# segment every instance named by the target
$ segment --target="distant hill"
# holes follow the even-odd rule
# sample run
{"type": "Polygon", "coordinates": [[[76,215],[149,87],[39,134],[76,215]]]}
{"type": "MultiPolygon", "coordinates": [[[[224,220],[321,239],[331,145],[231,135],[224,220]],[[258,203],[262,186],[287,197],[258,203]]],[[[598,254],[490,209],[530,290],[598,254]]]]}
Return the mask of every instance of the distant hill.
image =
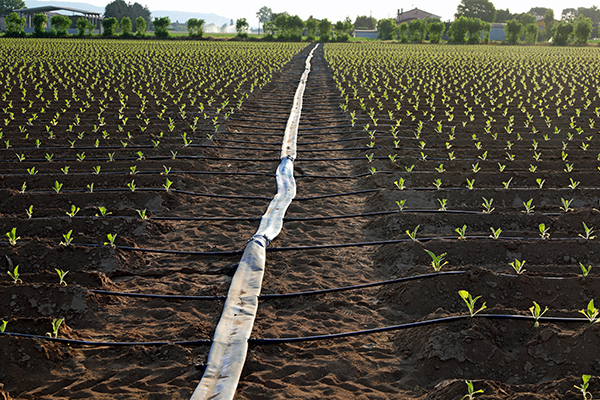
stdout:
{"type": "MultiPolygon", "coordinates": [[[[212,13],[208,14],[179,11],[157,10],[151,10],[151,18],[168,16],[172,22],[178,21],[182,23],[186,21],[190,18],[199,18],[204,19],[206,24],[214,24],[219,27],[225,24],[229,25],[230,22],[230,18],[223,17],[212,13]]],[[[101,13],[104,13],[104,7],[99,7],[91,4],[80,2],[58,1],[25,0],[26,6],[30,8],[45,6],[49,5],[66,7],[101,13]]],[[[142,4],[144,3],[137,0],[142,4]]]]}

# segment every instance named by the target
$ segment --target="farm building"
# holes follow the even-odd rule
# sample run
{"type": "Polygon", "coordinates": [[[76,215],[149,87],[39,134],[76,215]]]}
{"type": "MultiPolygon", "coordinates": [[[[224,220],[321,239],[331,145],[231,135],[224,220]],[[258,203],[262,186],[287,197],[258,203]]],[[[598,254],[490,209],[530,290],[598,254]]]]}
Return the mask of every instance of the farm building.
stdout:
{"type": "Polygon", "coordinates": [[[441,19],[441,17],[425,11],[415,8],[413,9],[405,12],[404,13],[403,9],[399,9],[395,20],[396,24],[408,23],[411,21],[418,19],[432,18],[433,19],[441,19]]]}
{"type": "Polygon", "coordinates": [[[378,35],[378,31],[376,30],[362,30],[358,29],[354,31],[354,37],[358,38],[362,38],[377,39],[378,35]]]}
{"type": "MultiPolygon", "coordinates": [[[[77,33],[77,31],[74,27],[77,20],[82,17],[88,19],[95,27],[96,32],[101,32],[102,26],[101,24],[102,20],[101,14],[97,12],[89,11],[66,7],[52,6],[43,6],[39,7],[14,10],[20,17],[25,17],[26,20],[24,28],[26,33],[32,33],[34,29],[33,22],[33,16],[36,14],[45,14],[47,17],[47,31],[50,31],[50,18],[54,15],[65,15],[65,13],[60,13],[57,11],[66,11],[72,15],[66,15],[71,19],[72,23],[71,28],[67,31],[71,34],[77,33]]],[[[0,30],[4,28],[4,18],[0,18],[0,30]]]]}
{"type": "Polygon", "coordinates": [[[493,41],[504,41],[506,38],[504,28],[506,24],[504,23],[491,23],[490,36],[490,40],[493,41]]]}

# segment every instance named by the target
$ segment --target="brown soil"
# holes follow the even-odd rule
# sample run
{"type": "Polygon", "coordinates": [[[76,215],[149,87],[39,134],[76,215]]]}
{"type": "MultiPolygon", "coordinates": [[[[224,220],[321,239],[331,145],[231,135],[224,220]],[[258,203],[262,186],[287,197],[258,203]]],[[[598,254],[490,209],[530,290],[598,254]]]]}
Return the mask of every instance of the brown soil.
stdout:
{"type": "MultiPolygon", "coordinates": [[[[588,172],[596,168],[597,143],[592,141],[588,152],[571,150],[580,173],[566,174],[558,149],[539,166],[543,174],[528,173],[528,163],[513,164],[502,174],[495,164],[507,151],[493,139],[481,140],[490,154],[477,173],[470,171],[479,156],[468,135],[458,135],[454,145],[461,157],[451,162],[434,159],[445,155],[444,138],[428,131],[429,160],[416,161],[420,152],[408,126],[397,150],[385,124],[377,128],[374,151],[364,149],[371,141],[361,126],[371,119],[352,103],[360,119],[353,129],[349,115],[340,109],[340,95],[321,47],[316,52],[306,91],[299,135],[299,157],[295,163],[298,197],[289,208],[283,231],[271,247],[289,247],[409,239],[405,232],[419,226],[417,240],[383,245],[268,252],[263,294],[297,292],[354,285],[433,272],[425,248],[450,261],[442,270],[467,272],[346,292],[261,301],[252,337],[257,338],[300,337],[362,330],[464,314],[467,310],[457,291],[466,289],[489,307],[481,313],[528,315],[533,301],[549,308],[548,317],[573,317],[600,293],[595,267],[600,249],[597,240],[577,240],[584,222],[589,226],[600,226],[595,178],[588,172]],[[449,210],[482,211],[482,198],[493,198],[495,210],[488,214],[438,213],[439,199],[448,199],[449,210]],[[295,219],[396,210],[401,199],[407,199],[404,213],[336,219],[295,219]],[[527,261],[524,275],[517,275],[508,264],[516,259],[527,261]],[[319,199],[301,198],[365,190],[381,191],[319,199]],[[560,212],[560,198],[574,199],[570,213],[560,212]],[[538,224],[550,226],[550,240],[539,239],[538,224]],[[579,263],[595,265],[590,276],[582,278],[579,263]],[[468,240],[458,240],[455,228],[466,225],[468,240]],[[489,238],[490,227],[503,228],[500,239],[489,238]],[[392,182],[405,177],[407,189],[398,191],[392,182]],[[536,209],[531,214],[521,212],[530,197],[536,209]],[[579,188],[567,189],[569,177],[581,182],[579,188]],[[465,178],[476,179],[474,190],[465,189],[465,178]],[[319,175],[345,177],[367,173],[362,177],[325,179],[319,175]],[[537,177],[547,180],[542,189],[535,189],[537,177]],[[439,191],[431,184],[438,177],[444,182],[439,191]],[[502,183],[512,176],[511,189],[502,189],[502,183]],[[373,152],[377,158],[370,164],[364,155],[373,152]],[[392,163],[387,154],[396,152],[399,158],[392,163]],[[433,171],[442,162],[446,172],[433,171]],[[415,163],[413,174],[404,170],[415,163]],[[379,173],[367,174],[373,166],[379,173]]],[[[193,142],[216,147],[182,147],[180,138],[165,141],[152,155],[165,158],[137,160],[136,150],[120,149],[117,161],[106,163],[106,149],[86,148],[84,161],[75,161],[77,151],[69,149],[53,152],[60,161],[30,161],[44,158],[46,150],[2,150],[0,185],[0,232],[16,227],[21,245],[0,244],[1,263],[19,265],[23,283],[13,284],[7,274],[0,282],[0,318],[8,320],[7,331],[44,336],[55,318],[65,318],[58,337],[99,341],[163,341],[210,339],[220,316],[222,302],[113,297],[91,293],[92,289],[158,294],[225,295],[240,255],[166,255],[107,247],[59,246],[62,236],[72,229],[75,243],[102,245],[108,233],[117,233],[117,246],[205,252],[241,250],[258,226],[258,221],[190,221],[142,220],[136,211],[146,209],[150,217],[260,217],[276,190],[273,174],[277,166],[281,136],[309,46],[298,54],[219,129],[218,139],[193,142]],[[161,188],[168,176],[176,189],[196,193],[257,196],[265,199],[212,198],[165,191],[131,191],[125,186],[133,180],[139,188],[161,188]],[[197,175],[203,171],[258,172],[268,175],[197,175]],[[55,268],[67,270],[67,286],[59,286],[55,268]],[[81,209],[75,219],[64,216],[73,204],[81,209]],[[109,217],[96,216],[101,205],[114,214],[109,217]],[[52,193],[55,181],[65,183],[61,193],[52,193]],[[34,218],[28,220],[24,209],[33,204],[34,218]],[[14,152],[28,156],[24,162],[14,162],[14,152]],[[35,166],[40,172],[31,178],[25,170],[35,166]],[[100,175],[90,174],[95,165],[103,166],[100,175]],[[164,165],[172,168],[170,175],[160,175],[164,165]],[[129,174],[131,166],[149,174],[129,174]],[[85,193],[86,185],[94,182],[94,193],[85,193]],[[67,177],[59,169],[66,165],[72,166],[67,177]],[[178,159],[170,159],[170,150],[179,152],[178,159]],[[205,159],[186,159],[180,156],[201,156],[205,159]],[[26,193],[17,191],[26,180],[26,193]],[[123,192],[96,190],[126,188],[123,192]]],[[[598,326],[587,323],[543,322],[535,329],[532,321],[477,318],[347,338],[273,345],[251,344],[236,399],[461,399],[466,393],[465,380],[472,380],[482,399],[580,399],[581,374],[598,375],[598,326]]],[[[79,346],[11,336],[0,336],[3,362],[0,366],[0,395],[9,398],[188,399],[202,375],[209,347],[176,345],[119,347],[79,346]]],[[[516,160],[531,157],[531,148],[515,148],[516,160]]],[[[593,378],[589,391],[600,390],[593,378]]]]}

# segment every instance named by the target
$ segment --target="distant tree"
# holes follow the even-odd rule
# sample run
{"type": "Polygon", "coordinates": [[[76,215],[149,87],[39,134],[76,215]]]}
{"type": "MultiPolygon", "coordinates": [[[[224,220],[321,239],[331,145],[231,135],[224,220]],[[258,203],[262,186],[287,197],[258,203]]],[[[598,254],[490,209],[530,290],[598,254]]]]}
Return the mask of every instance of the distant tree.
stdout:
{"type": "Polygon", "coordinates": [[[395,32],[394,33],[399,39],[401,43],[408,43],[409,40],[407,35],[408,29],[409,28],[407,23],[403,23],[399,25],[398,25],[395,32]]]}
{"type": "Polygon", "coordinates": [[[524,28],[525,38],[525,42],[528,43],[535,43],[537,40],[539,32],[539,29],[536,24],[527,24],[524,28]]]}
{"type": "Polygon", "coordinates": [[[490,39],[491,27],[491,23],[486,21],[482,21],[481,24],[481,29],[482,39],[484,43],[488,44],[490,39]]]}
{"type": "Polygon", "coordinates": [[[19,17],[16,12],[12,12],[7,16],[5,20],[6,30],[6,36],[11,37],[15,37],[24,36],[24,26],[26,21],[25,17],[19,17]]]}
{"type": "Polygon", "coordinates": [[[331,32],[332,26],[331,22],[327,19],[324,19],[319,22],[318,27],[318,34],[319,32],[320,41],[325,42],[329,41],[331,32]]]}
{"type": "Polygon", "coordinates": [[[536,17],[533,15],[528,13],[524,13],[519,16],[519,22],[524,26],[528,25],[529,24],[535,24],[536,22],[536,17]]]}
{"type": "Polygon", "coordinates": [[[296,36],[296,38],[301,39],[301,36],[303,31],[305,27],[305,22],[297,15],[293,15],[288,18],[288,26],[290,30],[290,34],[296,36]]]}
{"type": "Polygon", "coordinates": [[[344,21],[337,21],[334,25],[334,30],[335,36],[337,41],[348,41],[353,31],[353,23],[348,16],[344,21]]]}
{"type": "Polygon", "coordinates": [[[430,24],[429,33],[429,39],[430,43],[439,43],[443,34],[445,30],[445,24],[439,21],[435,21],[430,24]]]}
{"type": "Polygon", "coordinates": [[[520,22],[515,19],[512,19],[506,23],[504,28],[506,37],[506,41],[510,44],[514,45],[517,44],[523,30],[523,26],[520,22]]]}
{"type": "Polygon", "coordinates": [[[104,29],[103,35],[106,36],[113,36],[115,32],[115,29],[118,24],[117,18],[113,17],[109,17],[111,18],[106,18],[102,21],[103,31],[104,29]]]}
{"type": "Polygon", "coordinates": [[[46,15],[44,14],[35,14],[33,17],[34,32],[34,36],[43,36],[46,32],[45,30],[47,26],[48,20],[46,15]]]}
{"type": "Polygon", "coordinates": [[[545,27],[545,36],[546,40],[549,40],[552,36],[552,30],[555,24],[554,13],[553,9],[547,9],[547,10],[544,15],[543,19],[545,27]]]}
{"type": "Polygon", "coordinates": [[[542,18],[549,9],[550,8],[540,7],[533,7],[527,12],[530,14],[534,15],[534,16],[542,18]]]}
{"type": "Polygon", "coordinates": [[[592,22],[589,18],[584,16],[580,14],[576,19],[574,25],[574,33],[575,43],[580,44],[587,44],[589,38],[592,31],[592,22]]]}
{"type": "Polygon", "coordinates": [[[72,23],[71,19],[67,16],[59,15],[53,15],[50,19],[51,29],[55,31],[58,36],[66,36],[68,30],[72,23]]]}
{"type": "Polygon", "coordinates": [[[424,39],[423,38],[421,34],[421,30],[422,20],[418,19],[414,19],[408,23],[408,26],[409,38],[411,42],[420,42],[424,39]]]}
{"type": "Polygon", "coordinates": [[[422,41],[426,40],[428,35],[430,31],[431,24],[436,21],[438,21],[438,19],[433,19],[429,17],[427,17],[421,20],[421,22],[420,33],[422,41]]]}
{"type": "Polygon", "coordinates": [[[12,11],[20,9],[26,8],[26,3],[22,0],[0,0],[0,15],[6,15],[11,13],[12,11]]]}
{"type": "Polygon", "coordinates": [[[263,29],[265,23],[271,20],[272,12],[271,8],[270,8],[266,6],[262,6],[256,14],[260,24],[263,24],[263,29]]]}
{"type": "Polygon", "coordinates": [[[311,16],[305,23],[306,27],[307,35],[309,37],[314,37],[316,34],[318,25],[318,21],[311,16]]]}
{"type": "Polygon", "coordinates": [[[378,38],[384,40],[389,40],[396,39],[398,35],[399,29],[394,19],[390,18],[386,19],[382,19],[378,21],[377,28],[378,34],[378,38]]]}
{"type": "Polygon", "coordinates": [[[482,20],[478,18],[468,18],[467,24],[468,38],[468,44],[478,44],[480,41],[482,28],[483,30],[482,20]]]}
{"type": "Polygon", "coordinates": [[[121,20],[120,24],[121,24],[122,35],[127,37],[131,35],[132,27],[132,21],[131,21],[130,17],[125,17],[121,20]]]}
{"type": "Polygon", "coordinates": [[[464,17],[465,16],[461,16],[456,18],[450,27],[448,33],[452,39],[452,42],[458,44],[463,44],[465,41],[466,35],[468,31],[468,18],[464,17]]]}
{"type": "Polygon", "coordinates": [[[515,18],[515,15],[511,13],[509,9],[508,8],[504,10],[501,9],[497,10],[496,16],[494,22],[500,23],[504,23],[511,19],[515,18]]]}
{"type": "Polygon", "coordinates": [[[572,23],[564,21],[560,21],[553,29],[553,33],[554,43],[557,45],[565,45],[567,44],[572,33],[573,33],[574,27],[572,23]]]}
{"type": "Polygon", "coordinates": [[[145,36],[146,31],[147,27],[147,23],[145,19],[140,16],[136,18],[136,31],[138,36],[145,36]]]}
{"type": "Polygon", "coordinates": [[[240,18],[236,20],[235,28],[236,28],[237,35],[241,37],[247,37],[247,34],[249,29],[249,25],[246,19],[247,18],[240,18]]]}
{"type": "Polygon", "coordinates": [[[361,16],[357,16],[357,17],[354,24],[354,28],[357,29],[362,29],[373,30],[376,28],[377,24],[377,19],[373,17],[361,16]]]}
{"type": "Polygon", "coordinates": [[[167,15],[166,17],[156,18],[155,16],[153,23],[154,28],[155,36],[159,38],[164,38],[169,37],[169,33],[168,28],[171,23],[170,19],[167,15]]]}
{"type": "Polygon", "coordinates": [[[85,34],[86,30],[88,27],[89,22],[86,18],[80,17],[76,22],[76,26],[78,31],[78,35],[79,37],[83,37],[85,34]]]}
{"type": "Polygon", "coordinates": [[[456,18],[462,17],[473,18],[478,18],[484,21],[490,22],[494,22],[496,14],[496,10],[493,4],[488,0],[461,0],[461,1],[457,8],[457,12],[455,15],[456,18]]]}
{"type": "Polygon", "coordinates": [[[202,37],[203,33],[203,28],[206,20],[202,19],[190,18],[186,23],[187,30],[189,35],[192,36],[198,37],[202,37]]]}
{"type": "Polygon", "coordinates": [[[592,23],[592,30],[591,37],[596,37],[597,30],[600,24],[600,10],[597,6],[593,6],[589,8],[580,7],[577,9],[578,15],[581,15],[590,19],[592,23]]]}
{"type": "Polygon", "coordinates": [[[561,15],[561,20],[568,22],[572,22],[577,16],[578,15],[578,11],[574,8],[564,8],[561,15]]]}
{"type": "Polygon", "coordinates": [[[132,31],[137,29],[137,18],[142,16],[147,26],[151,21],[151,14],[147,6],[143,6],[137,2],[133,4],[120,0],[115,0],[105,6],[104,18],[115,17],[117,20],[121,20],[126,17],[129,17],[132,22],[135,21],[132,27],[132,31]]]}

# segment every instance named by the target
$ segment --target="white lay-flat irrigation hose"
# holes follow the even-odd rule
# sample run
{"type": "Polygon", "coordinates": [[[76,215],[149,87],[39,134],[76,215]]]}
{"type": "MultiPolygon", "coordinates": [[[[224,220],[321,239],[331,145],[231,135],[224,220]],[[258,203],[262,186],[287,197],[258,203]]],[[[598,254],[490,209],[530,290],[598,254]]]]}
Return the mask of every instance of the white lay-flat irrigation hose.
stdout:
{"type": "Polygon", "coordinates": [[[281,160],[276,172],[277,192],[262,219],[258,230],[248,243],[232,280],[224,306],[222,315],[216,329],[204,374],[190,400],[224,400],[233,399],[247,354],[248,343],[258,308],[258,298],[260,294],[264,272],[267,246],[281,231],[285,213],[296,194],[296,187],[293,175],[293,162],[296,157],[297,132],[302,108],[302,101],[314,51],[318,47],[318,43],[311,51],[306,59],[305,70],[300,80],[286,127],[282,145],[281,160]]]}

